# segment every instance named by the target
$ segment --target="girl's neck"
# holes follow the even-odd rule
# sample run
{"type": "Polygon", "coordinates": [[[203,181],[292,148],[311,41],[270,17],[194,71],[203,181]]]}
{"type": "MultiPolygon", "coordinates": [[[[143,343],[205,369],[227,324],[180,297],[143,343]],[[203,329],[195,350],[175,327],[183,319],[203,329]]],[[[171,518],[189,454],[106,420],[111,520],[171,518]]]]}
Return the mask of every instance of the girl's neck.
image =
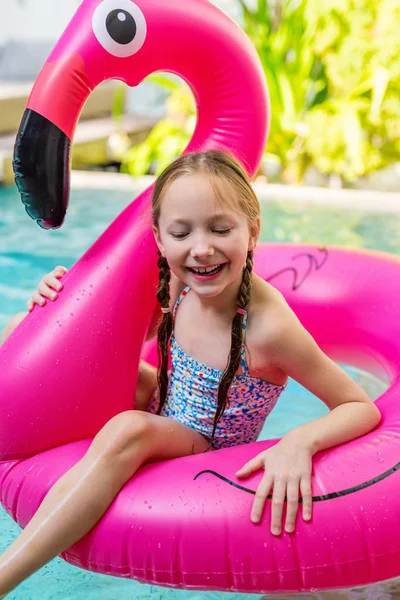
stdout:
{"type": "Polygon", "coordinates": [[[216,296],[208,297],[203,297],[195,294],[198,302],[200,311],[204,313],[222,313],[230,317],[236,312],[237,306],[237,300],[240,287],[242,280],[242,274],[240,277],[224,289],[221,293],[216,296]]]}

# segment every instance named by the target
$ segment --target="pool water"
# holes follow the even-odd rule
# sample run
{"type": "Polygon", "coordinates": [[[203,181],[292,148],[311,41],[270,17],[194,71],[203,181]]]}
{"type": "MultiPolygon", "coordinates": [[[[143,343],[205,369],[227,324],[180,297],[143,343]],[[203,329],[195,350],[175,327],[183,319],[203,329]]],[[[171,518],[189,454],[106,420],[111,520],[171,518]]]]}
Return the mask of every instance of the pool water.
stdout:
{"type": "MultiPolygon", "coordinates": [[[[53,269],[59,263],[69,268],[102,232],[111,221],[141,189],[130,191],[85,190],[72,192],[68,215],[63,227],[56,231],[42,231],[26,214],[14,188],[0,188],[0,329],[14,313],[26,310],[26,302],[43,274],[53,269]]],[[[365,214],[358,210],[340,210],[286,203],[262,202],[262,228],[261,241],[287,241],[369,248],[400,254],[400,215],[365,214]]],[[[25,582],[13,593],[7,597],[11,600],[103,599],[172,600],[246,600],[262,598],[258,595],[243,595],[228,593],[179,591],[139,584],[133,581],[95,574],[74,568],[60,559],[55,559],[25,582]]],[[[266,423],[261,438],[279,437],[295,426],[327,413],[327,409],[320,401],[292,380],[266,423]]],[[[386,600],[396,593],[398,583],[370,586],[362,590],[306,594],[306,598],[323,598],[327,600],[373,598],[386,600]]],[[[0,554],[18,534],[19,528],[0,507],[0,554]]],[[[349,369],[349,373],[375,398],[385,389],[385,385],[371,376],[349,369]]],[[[282,599],[288,596],[274,596],[282,599]]]]}

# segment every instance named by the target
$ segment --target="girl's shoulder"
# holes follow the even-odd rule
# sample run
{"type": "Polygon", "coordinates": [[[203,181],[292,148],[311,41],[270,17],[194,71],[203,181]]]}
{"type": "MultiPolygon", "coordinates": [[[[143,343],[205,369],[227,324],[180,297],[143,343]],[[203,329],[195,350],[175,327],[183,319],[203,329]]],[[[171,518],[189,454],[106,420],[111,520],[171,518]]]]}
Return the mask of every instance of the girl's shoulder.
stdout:
{"type": "Polygon", "coordinates": [[[275,342],[279,341],[293,323],[293,319],[296,319],[295,315],[282,294],[270,284],[254,274],[253,283],[252,296],[249,309],[248,322],[248,336],[249,342],[260,350],[267,348],[271,349],[275,342]]]}
{"type": "Polygon", "coordinates": [[[264,280],[254,273],[252,283],[252,290],[249,317],[260,318],[283,313],[290,309],[288,304],[281,292],[269,283],[264,280]]]}

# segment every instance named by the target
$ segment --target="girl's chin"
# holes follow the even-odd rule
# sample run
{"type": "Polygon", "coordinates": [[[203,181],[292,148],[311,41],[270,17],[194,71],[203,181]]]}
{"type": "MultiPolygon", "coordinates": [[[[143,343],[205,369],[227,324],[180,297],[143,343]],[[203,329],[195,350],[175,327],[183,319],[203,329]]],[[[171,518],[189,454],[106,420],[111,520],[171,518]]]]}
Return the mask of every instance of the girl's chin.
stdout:
{"type": "Polygon", "coordinates": [[[224,276],[206,280],[200,280],[196,277],[192,277],[188,273],[183,281],[187,285],[193,289],[199,296],[205,297],[215,297],[223,293],[232,286],[240,285],[242,274],[242,269],[234,278],[231,273],[225,273],[224,276]]]}

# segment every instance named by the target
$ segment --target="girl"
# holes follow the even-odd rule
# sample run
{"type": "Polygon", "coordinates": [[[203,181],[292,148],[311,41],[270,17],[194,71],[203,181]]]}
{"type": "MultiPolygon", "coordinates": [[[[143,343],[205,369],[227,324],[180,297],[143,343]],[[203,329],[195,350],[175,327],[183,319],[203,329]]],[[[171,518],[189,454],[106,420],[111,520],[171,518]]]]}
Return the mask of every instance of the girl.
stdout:
{"type": "MultiPolygon", "coordinates": [[[[272,492],[271,532],[280,535],[285,497],[287,504],[284,526],[287,532],[294,532],[300,492],[303,500],[302,517],[308,521],[311,517],[311,481],[312,457],[317,452],[365,434],[377,425],[380,419],[379,411],[365,393],[334,363],[323,353],[295,316],[280,293],[253,273],[253,253],[259,233],[259,204],[244,170],[234,158],[220,150],[184,155],[170,165],[158,179],[153,190],[153,230],[159,250],[159,282],[157,295],[160,305],[148,336],[158,334],[160,361],[158,373],[146,363],[141,362],[135,409],[121,413],[111,419],[95,437],[86,455],[53,486],[27,527],[0,558],[0,595],[7,593],[38,568],[76,542],[96,524],[127,480],[144,464],[255,441],[267,417],[291,376],[317,396],[332,410],[326,416],[292,430],[273,447],[259,454],[238,470],[237,477],[244,478],[262,468],[264,472],[257,490],[250,517],[255,524],[260,521],[266,497],[272,492]],[[169,350],[172,358],[172,372],[168,373],[169,350]]],[[[28,307],[57,298],[65,268],[59,268],[42,280],[28,307]]],[[[7,333],[22,319],[20,315],[9,325],[7,333]]]]}

